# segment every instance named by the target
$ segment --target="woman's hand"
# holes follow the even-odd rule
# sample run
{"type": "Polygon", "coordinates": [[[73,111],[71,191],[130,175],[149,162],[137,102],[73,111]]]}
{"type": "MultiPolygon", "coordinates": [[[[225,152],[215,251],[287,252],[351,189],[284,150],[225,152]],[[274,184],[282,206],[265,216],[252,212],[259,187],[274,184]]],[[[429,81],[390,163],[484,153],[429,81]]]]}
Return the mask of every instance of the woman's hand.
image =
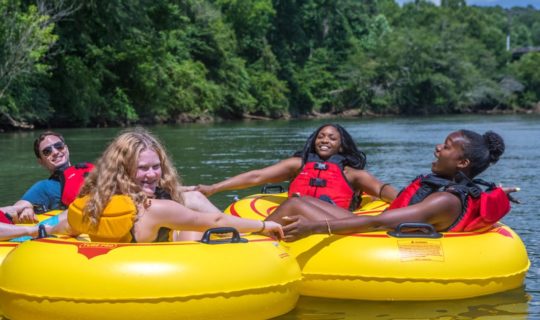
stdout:
{"type": "Polygon", "coordinates": [[[521,190],[519,187],[504,187],[501,185],[498,186],[507,194],[514,192],[517,192],[521,190]]]}
{"type": "Polygon", "coordinates": [[[32,208],[27,208],[29,207],[25,208],[18,214],[18,223],[37,223],[38,221],[36,217],[32,208]]]}
{"type": "Polygon", "coordinates": [[[285,233],[284,241],[294,241],[310,235],[317,232],[315,232],[317,224],[315,221],[311,221],[306,218],[302,216],[284,216],[282,219],[285,221],[286,225],[284,225],[283,230],[285,233]]]}
{"type": "Polygon", "coordinates": [[[503,187],[503,186],[499,184],[498,187],[502,189],[508,197],[508,199],[512,202],[519,204],[521,203],[519,200],[510,195],[510,193],[521,191],[519,187],[503,187]]]}
{"type": "Polygon", "coordinates": [[[267,236],[271,237],[275,239],[280,240],[284,238],[284,234],[282,226],[278,223],[271,221],[264,221],[264,229],[260,232],[263,234],[267,236]]]}
{"type": "Polygon", "coordinates": [[[29,207],[15,207],[16,209],[17,214],[16,215],[12,215],[16,223],[37,223],[38,221],[35,215],[33,208],[29,207]]]}
{"type": "Polygon", "coordinates": [[[194,191],[198,191],[205,195],[207,197],[209,197],[215,193],[214,188],[210,185],[206,185],[200,184],[195,187],[194,191]]]}

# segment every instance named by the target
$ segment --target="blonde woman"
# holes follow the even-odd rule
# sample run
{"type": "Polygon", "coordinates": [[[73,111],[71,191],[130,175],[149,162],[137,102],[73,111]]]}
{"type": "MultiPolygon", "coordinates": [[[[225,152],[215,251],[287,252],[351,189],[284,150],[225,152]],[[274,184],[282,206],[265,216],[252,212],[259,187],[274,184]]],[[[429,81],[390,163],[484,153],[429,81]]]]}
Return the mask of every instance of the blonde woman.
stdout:
{"type": "Polygon", "coordinates": [[[234,217],[218,212],[197,212],[185,206],[182,190],[177,173],[168,157],[164,148],[156,138],[143,128],[123,132],[114,139],[97,162],[95,168],[86,179],[78,198],[61,217],[61,223],[52,232],[66,232],[74,235],[87,232],[93,241],[127,242],[145,242],[168,241],[172,230],[185,230],[204,231],[209,228],[227,226],[236,228],[239,232],[258,232],[279,238],[283,236],[281,225],[274,222],[264,222],[234,217]]]}

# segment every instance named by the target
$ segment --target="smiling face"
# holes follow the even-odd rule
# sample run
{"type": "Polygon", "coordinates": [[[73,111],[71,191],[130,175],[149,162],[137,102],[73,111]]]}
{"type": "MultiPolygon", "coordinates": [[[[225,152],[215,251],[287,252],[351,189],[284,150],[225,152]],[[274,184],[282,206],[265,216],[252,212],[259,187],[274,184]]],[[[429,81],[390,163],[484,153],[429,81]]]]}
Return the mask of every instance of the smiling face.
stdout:
{"type": "Polygon", "coordinates": [[[155,151],[150,149],[146,149],[141,152],[138,159],[137,163],[136,178],[135,176],[136,181],[140,186],[145,193],[149,196],[154,196],[157,187],[162,176],[161,163],[160,159],[158,155],[155,151]]]}
{"type": "Polygon", "coordinates": [[[468,140],[459,132],[452,132],[446,139],[444,143],[436,145],[434,155],[436,159],[432,164],[432,172],[441,176],[451,179],[460,171],[462,171],[468,168],[470,161],[464,158],[463,146],[468,140]]]}
{"type": "Polygon", "coordinates": [[[326,126],[320,130],[314,142],[315,151],[321,158],[321,159],[325,160],[329,158],[333,155],[339,153],[341,149],[341,136],[338,130],[332,126],[326,126]]]}
{"type": "Polygon", "coordinates": [[[38,162],[49,171],[52,173],[55,170],[69,163],[69,150],[67,145],[58,137],[54,135],[47,135],[39,144],[39,157],[38,162]]]}

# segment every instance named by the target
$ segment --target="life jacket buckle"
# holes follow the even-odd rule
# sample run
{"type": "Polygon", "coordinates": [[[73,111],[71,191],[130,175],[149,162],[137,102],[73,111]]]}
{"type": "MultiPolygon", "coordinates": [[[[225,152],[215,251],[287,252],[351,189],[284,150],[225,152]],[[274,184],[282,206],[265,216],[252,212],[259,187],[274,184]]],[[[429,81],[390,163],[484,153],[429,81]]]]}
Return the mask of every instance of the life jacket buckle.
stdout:
{"type": "Polygon", "coordinates": [[[314,164],[314,169],[319,170],[327,170],[328,168],[327,164],[324,163],[320,163],[318,162],[314,164]]]}
{"type": "Polygon", "coordinates": [[[317,187],[326,187],[326,181],[325,179],[315,178],[311,178],[309,184],[310,186],[317,187]]]}

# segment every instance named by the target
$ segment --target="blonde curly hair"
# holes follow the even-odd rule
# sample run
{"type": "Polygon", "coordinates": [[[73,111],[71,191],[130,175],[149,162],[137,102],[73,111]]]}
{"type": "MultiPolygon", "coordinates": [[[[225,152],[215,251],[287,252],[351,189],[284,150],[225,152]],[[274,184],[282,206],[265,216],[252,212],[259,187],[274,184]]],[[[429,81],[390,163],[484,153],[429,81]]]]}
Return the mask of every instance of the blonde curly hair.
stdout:
{"type": "Polygon", "coordinates": [[[121,132],[109,145],[97,161],[95,167],[86,179],[79,196],[89,195],[89,199],[84,209],[84,219],[88,219],[93,226],[98,226],[101,214],[113,195],[129,195],[137,205],[144,204],[148,197],[142,190],[140,185],[135,180],[138,164],[138,159],[141,152],[148,150],[156,152],[160,160],[162,173],[158,186],[171,195],[172,200],[183,204],[183,196],[180,190],[181,182],[177,172],[161,143],[148,131],[142,128],[136,128],[121,132]]]}

